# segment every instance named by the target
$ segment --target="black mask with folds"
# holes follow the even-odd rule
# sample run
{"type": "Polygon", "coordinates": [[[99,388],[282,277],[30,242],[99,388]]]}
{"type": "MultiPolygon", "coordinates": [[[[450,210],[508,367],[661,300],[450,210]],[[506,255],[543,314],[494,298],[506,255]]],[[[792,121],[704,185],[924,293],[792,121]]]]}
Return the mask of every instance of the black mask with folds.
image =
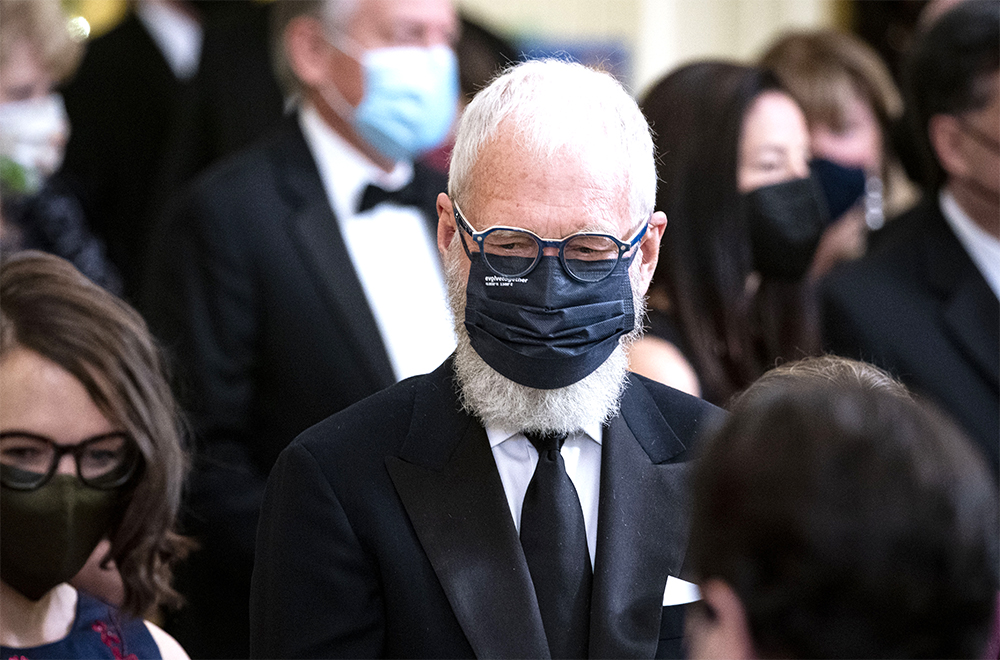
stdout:
{"type": "MultiPolygon", "coordinates": [[[[621,259],[609,276],[597,282],[585,283],[568,277],[558,257],[544,255],[531,273],[523,277],[501,277],[492,272],[478,253],[472,254],[467,290],[465,325],[472,346],[487,364],[504,376],[522,385],[538,389],[556,389],[578,382],[597,369],[618,346],[620,337],[635,328],[635,317],[629,267],[637,251],[629,257],[621,259]]],[[[603,270],[605,265],[593,263],[597,270],[603,270]]]]}
{"type": "Polygon", "coordinates": [[[829,215],[818,184],[812,177],[792,180],[756,189],[742,195],[743,210],[749,231],[755,268],[762,276],[786,280],[800,280],[809,267],[821,236],[828,222],[829,215]]]}

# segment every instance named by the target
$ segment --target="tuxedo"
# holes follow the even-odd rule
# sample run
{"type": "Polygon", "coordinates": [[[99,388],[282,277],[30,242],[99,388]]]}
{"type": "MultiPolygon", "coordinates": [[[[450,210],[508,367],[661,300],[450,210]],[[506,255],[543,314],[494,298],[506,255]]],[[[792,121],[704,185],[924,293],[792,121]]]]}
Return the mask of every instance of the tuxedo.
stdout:
{"type": "MultiPolygon", "coordinates": [[[[269,479],[258,534],[251,606],[251,654],[256,657],[550,657],[535,592],[485,430],[458,402],[451,359],[430,374],[405,380],[333,416],[303,433],[281,454],[269,479]]],[[[604,427],[596,550],[591,602],[590,657],[680,657],[683,606],[662,607],[667,575],[680,576],[684,563],[689,515],[686,485],[693,445],[701,427],[722,413],[711,404],[631,374],[619,414],[604,427]]]]}
{"type": "Polygon", "coordinates": [[[936,195],[888,224],[876,248],[868,257],[835,270],[822,287],[825,344],[831,352],[868,361],[888,370],[914,390],[934,400],[961,425],[981,449],[996,474],[1000,461],[1000,388],[998,384],[1000,352],[1000,303],[942,215],[936,195]]]}
{"type": "Polygon", "coordinates": [[[137,302],[152,216],[150,204],[153,185],[164,157],[165,144],[183,88],[145,26],[132,12],[118,26],[90,43],[79,68],[73,78],[61,89],[71,128],[61,173],[82,200],[84,212],[94,231],[106,244],[109,258],[122,273],[126,298],[137,302]]]}
{"type": "MultiPolygon", "coordinates": [[[[266,139],[208,170],[168,214],[157,233],[146,307],[150,324],[180,368],[178,387],[198,439],[194,469],[185,504],[185,531],[198,539],[202,547],[193,557],[183,587],[190,602],[171,629],[194,657],[245,657],[249,635],[247,614],[256,525],[266,477],[278,454],[301,430],[396,381],[393,368],[329,202],[316,165],[295,117],[289,117],[266,139]]],[[[435,197],[446,188],[445,178],[417,165],[413,173],[429,226],[436,226],[435,197]]]]}

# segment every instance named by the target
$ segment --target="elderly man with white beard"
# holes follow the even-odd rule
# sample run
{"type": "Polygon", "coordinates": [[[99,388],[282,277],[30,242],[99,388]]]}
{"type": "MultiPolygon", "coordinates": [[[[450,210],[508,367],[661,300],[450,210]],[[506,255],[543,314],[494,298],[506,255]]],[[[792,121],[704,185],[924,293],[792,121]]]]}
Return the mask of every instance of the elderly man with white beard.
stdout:
{"type": "Polygon", "coordinates": [[[255,657],[680,657],[683,605],[698,596],[682,578],[687,540],[688,506],[685,483],[699,430],[721,412],[702,401],[627,372],[626,347],[641,334],[645,293],[656,263],[666,216],[654,210],[656,178],[649,128],[633,100],[612,77],[578,65],[550,60],[524,63],[509,70],[476,96],[462,117],[452,158],[448,192],[438,196],[438,246],[444,260],[458,344],[455,354],[431,374],[405,380],[335,415],[302,434],[282,453],[269,479],[260,525],[253,583],[251,652],[255,657]]]}

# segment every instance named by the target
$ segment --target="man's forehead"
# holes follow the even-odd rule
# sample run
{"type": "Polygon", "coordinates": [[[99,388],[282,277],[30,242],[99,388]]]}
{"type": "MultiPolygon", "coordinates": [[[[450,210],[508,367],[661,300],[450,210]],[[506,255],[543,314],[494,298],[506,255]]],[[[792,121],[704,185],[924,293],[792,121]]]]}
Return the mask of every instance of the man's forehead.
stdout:
{"type": "Polygon", "coordinates": [[[607,153],[587,149],[585,145],[571,145],[546,153],[531,149],[516,135],[501,133],[482,148],[471,174],[467,200],[462,203],[462,210],[473,217],[467,218],[478,230],[494,225],[522,226],[551,238],[578,231],[597,230],[620,233],[631,226],[626,180],[623,169],[609,161],[607,153]]]}
{"type": "Polygon", "coordinates": [[[394,31],[402,29],[413,29],[414,26],[448,31],[453,37],[458,28],[458,20],[452,2],[448,0],[356,0],[356,5],[349,22],[351,30],[375,29],[381,31],[394,31]]]}

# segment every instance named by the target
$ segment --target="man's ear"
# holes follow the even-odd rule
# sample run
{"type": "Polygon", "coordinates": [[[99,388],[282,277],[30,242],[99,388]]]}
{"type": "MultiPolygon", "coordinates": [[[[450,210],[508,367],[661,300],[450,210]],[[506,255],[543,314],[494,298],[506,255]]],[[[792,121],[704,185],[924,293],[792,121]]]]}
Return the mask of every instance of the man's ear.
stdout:
{"type": "Polygon", "coordinates": [[[325,81],[329,65],[330,47],[323,35],[323,29],[318,19],[307,14],[296,17],[289,22],[284,31],[283,42],[287,60],[296,77],[307,87],[318,87],[325,81]]]}
{"type": "Polygon", "coordinates": [[[690,634],[690,651],[693,660],[706,660],[710,658],[738,660],[749,660],[755,657],[755,650],[744,607],[738,596],[728,583],[718,579],[710,579],[699,585],[703,601],[699,606],[704,614],[697,615],[691,623],[690,634]]]}
{"type": "Polygon", "coordinates": [[[436,205],[439,220],[437,228],[437,241],[438,249],[442,259],[446,259],[448,251],[457,230],[457,226],[454,217],[452,204],[451,200],[447,194],[442,192],[437,196],[436,205]]]}
{"type": "Polygon", "coordinates": [[[658,259],[660,244],[667,222],[667,218],[663,212],[655,212],[650,219],[648,228],[639,246],[640,254],[639,279],[638,283],[642,294],[646,292],[653,275],[658,259]]]}
{"type": "Polygon", "coordinates": [[[940,165],[950,177],[962,178],[968,174],[968,166],[965,158],[963,144],[964,134],[963,136],[958,118],[945,114],[939,114],[931,117],[928,123],[928,137],[940,165]]]}

